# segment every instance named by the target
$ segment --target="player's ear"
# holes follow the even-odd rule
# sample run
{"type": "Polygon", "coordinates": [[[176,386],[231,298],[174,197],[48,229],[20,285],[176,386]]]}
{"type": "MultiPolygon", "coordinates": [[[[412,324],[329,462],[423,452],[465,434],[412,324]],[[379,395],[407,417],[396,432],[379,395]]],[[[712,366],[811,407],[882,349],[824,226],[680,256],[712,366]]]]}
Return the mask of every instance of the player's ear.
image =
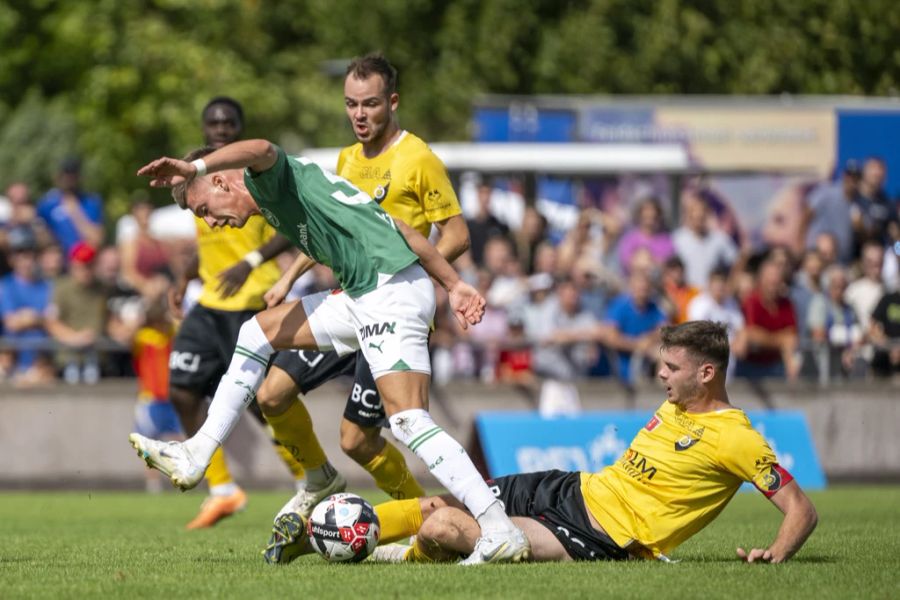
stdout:
{"type": "Polygon", "coordinates": [[[399,103],[399,95],[396,91],[390,95],[389,101],[390,109],[392,112],[397,110],[399,103]]]}
{"type": "Polygon", "coordinates": [[[229,191],[230,187],[229,183],[227,179],[222,172],[211,174],[211,183],[214,188],[219,189],[223,191],[229,191]]]}
{"type": "Polygon", "coordinates": [[[703,362],[700,367],[699,372],[700,381],[703,383],[708,383],[712,381],[715,377],[716,373],[716,369],[713,364],[708,362],[703,362]]]}

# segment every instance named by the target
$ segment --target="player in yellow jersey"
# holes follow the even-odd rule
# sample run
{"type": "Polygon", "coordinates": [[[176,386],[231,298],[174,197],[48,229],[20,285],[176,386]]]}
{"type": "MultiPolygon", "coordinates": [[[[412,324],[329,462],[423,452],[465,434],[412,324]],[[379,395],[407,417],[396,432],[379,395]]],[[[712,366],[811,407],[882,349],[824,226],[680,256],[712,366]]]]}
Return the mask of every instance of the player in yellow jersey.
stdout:
{"type": "MultiPolygon", "coordinates": [[[[244,228],[219,227],[214,229],[195,216],[197,234],[197,253],[170,293],[172,307],[179,311],[188,281],[199,276],[203,283],[202,293],[196,305],[187,314],[179,329],[170,358],[170,398],[187,435],[195,434],[207,415],[206,398],[214,392],[231,359],[240,326],[265,306],[264,295],[281,276],[280,269],[269,260],[291,246],[259,215],[251,217],[244,228]]],[[[190,529],[209,527],[246,506],[246,495],[234,482],[229,472],[223,452],[219,448],[206,474],[211,494],[204,502],[198,515],[186,526],[190,529]]],[[[209,146],[220,147],[239,138],[243,124],[243,112],[239,103],[229,97],[216,97],[208,103],[202,113],[204,138],[209,146]]],[[[302,467],[282,448],[278,449],[301,488],[303,477],[302,467]]],[[[265,424],[257,408],[253,414],[265,424]]]]}
{"type": "MultiPolygon", "coordinates": [[[[281,552],[293,537],[277,522],[282,514],[297,512],[306,518],[321,499],[344,488],[344,480],[328,462],[324,454],[305,450],[315,438],[307,412],[298,397],[341,374],[354,374],[355,378],[341,424],[341,448],[371,475],[379,487],[395,499],[413,499],[425,493],[411,473],[402,454],[380,434],[386,422],[385,412],[369,366],[361,352],[340,356],[335,352],[279,351],[257,395],[259,405],[271,425],[276,440],[296,452],[307,474],[307,488],[299,492],[276,516],[275,531],[265,555],[270,562],[287,562],[289,554],[281,552]]],[[[345,75],[344,100],[347,114],[358,142],[342,150],[338,158],[337,173],[371,196],[390,215],[405,222],[427,238],[433,226],[441,233],[435,248],[451,263],[469,247],[468,229],[458,201],[443,164],[420,138],[400,128],[396,112],[399,104],[396,70],[382,55],[371,54],[351,61],[345,75]]],[[[271,306],[280,302],[298,276],[314,263],[302,255],[267,298],[271,306]]],[[[414,499],[407,505],[413,509],[419,505],[414,499]]]]}
{"type": "MultiPolygon", "coordinates": [[[[655,558],[667,561],[667,554],[715,519],[744,482],[751,482],[785,515],[775,538],[766,548],[737,549],[737,556],[748,562],[784,562],[797,552],[818,523],[815,508],[789,473],[777,463],[774,453],[741,410],[730,405],[724,383],[730,347],[725,326],[708,321],[698,321],[663,328],[659,376],[667,390],[667,398],[617,462],[596,473],[550,471],[500,477],[487,483],[504,503],[506,511],[529,538],[534,560],[616,560],[630,558],[655,558]]],[[[424,517],[414,546],[387,545],[377,548],[373,558],[389,562],[451,560],[471,552],[480,533],[477,522],[450,496],[420,499],[424,517]]],[[[379,515],[400,509],[394,502],[375,507],[379,515]]]]}

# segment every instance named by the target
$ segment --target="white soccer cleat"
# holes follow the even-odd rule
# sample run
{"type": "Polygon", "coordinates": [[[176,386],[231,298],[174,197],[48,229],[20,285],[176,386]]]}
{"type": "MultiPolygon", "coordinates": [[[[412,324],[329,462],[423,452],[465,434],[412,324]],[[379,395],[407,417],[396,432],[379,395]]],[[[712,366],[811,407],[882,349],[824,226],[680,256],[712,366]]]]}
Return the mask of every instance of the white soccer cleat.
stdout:
{"type": "Polygon", "coordinates": [[[304,519],[308,519],[316,505],[329,496],[345,491],[347,484],[346,480],[341,474],[336,472],[331,481],[323,488],[315,490],[307,488],[299,491],[286,503],[276,515],[275,520],[285,514],[294,513],[301,515],[304,519]]]}
{"type": "Polygon", "coordinates": [[[491,533],[478,538],[472,554],[458,563],[462,565],[476,565],[492,563],[502,563],[509,562],[513,563],[525,561],[531,559],[531,548],[528,539],[519,528],[509,532],[501,533],[491,533]]]}
{"type": "Polygon", "coordinates": [[[400,563],[405,562],[406,555],[412,549],[412,545],[402,544],[386,544],[377,546],[372,553],[369,559],[371,561],[381,563],[400,563]]]}
{"type": "Polygon", "coordinates": [[[136,433],[130,433],[129,442],[138,451],[138,456],[144,460],[148,467],[155,468],[167,476],[174,486],[184,491],[195,487],[203,478],[207,467],[196,463],[183,443],[179,442],[164,442],[150,439],[136,433]]]}

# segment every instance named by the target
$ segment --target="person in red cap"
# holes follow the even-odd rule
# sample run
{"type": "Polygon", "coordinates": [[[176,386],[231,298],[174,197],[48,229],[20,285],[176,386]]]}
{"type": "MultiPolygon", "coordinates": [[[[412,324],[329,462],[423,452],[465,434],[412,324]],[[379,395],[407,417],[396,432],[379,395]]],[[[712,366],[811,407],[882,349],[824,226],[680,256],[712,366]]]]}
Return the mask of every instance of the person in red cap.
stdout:
{"type": "Polygon", "coordinates": [[[85,242],[75,242],[68,251],[69,272],[59,279],[54,287],[50,304],[45,315],[46,327],[53,339],[65,348],[57,354],[57,361],[63,369],[63,377],[69,383],[85,382],[91,384],[96,383],[100,376],[96,344],[105,331],[106,319],[106,298],[103,288],[94,277],[93,264],[97,249],[85,242]]]}

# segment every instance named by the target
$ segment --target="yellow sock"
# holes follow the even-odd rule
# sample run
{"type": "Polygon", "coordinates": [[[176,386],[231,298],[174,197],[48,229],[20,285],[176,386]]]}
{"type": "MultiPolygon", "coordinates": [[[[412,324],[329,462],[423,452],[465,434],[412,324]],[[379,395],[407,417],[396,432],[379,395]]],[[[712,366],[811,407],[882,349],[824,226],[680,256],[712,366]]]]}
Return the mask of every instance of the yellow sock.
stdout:
{"type": "Polygon", "coordinates": [[[411,473],[403,456],[397,448],[390,443],[386,441],[385,448],[368,463],[362,467],[372,475],[377,486],[393,498],[398,499],[407,499],[425,496],[425,491],[411,473]]]}
{"type": "Polygon", "coordinates": [[[430,557],[418,539],[404,556],[404,561],[408,562],[431,563],[436,562],[434,558],[430,557]]]}
{"type": "Polygon", "coordinates": [[[220,446],[213,454],[211,458],[205,474],[205,477],[210,487],[232,483],[233,479],[229,471],[223,450],[220,446]]]}
{"type": "Polygon", "coordinates": [[[285,412],[277,416],[264,415],[270,426],[273,438],[295,459],[307,470],[320,467],[327,462],[327,458],[314,432],[311,417],[304,403],[297,398],[285,412]]]}
{"type": "Polygon", "coordinates": [[[423,523],[423,515],[418,498],[411,499],[390,501],[374,506],[375,510],[379,520],[381,532],[379,543],[386,544],[415,535],[423,523]]]}
{"type": "MultiPolygon", "coordinates": [[[[272,433],[272,436],[273,445],[276,451],[287,466],[292,474],[295,480],[299,480],[305,478],[305,471],[302,464],[292,455],[290,451],[277,441],[272,433]]],[[[269,428],[271,434],[271,425],[269,428]]]]}

